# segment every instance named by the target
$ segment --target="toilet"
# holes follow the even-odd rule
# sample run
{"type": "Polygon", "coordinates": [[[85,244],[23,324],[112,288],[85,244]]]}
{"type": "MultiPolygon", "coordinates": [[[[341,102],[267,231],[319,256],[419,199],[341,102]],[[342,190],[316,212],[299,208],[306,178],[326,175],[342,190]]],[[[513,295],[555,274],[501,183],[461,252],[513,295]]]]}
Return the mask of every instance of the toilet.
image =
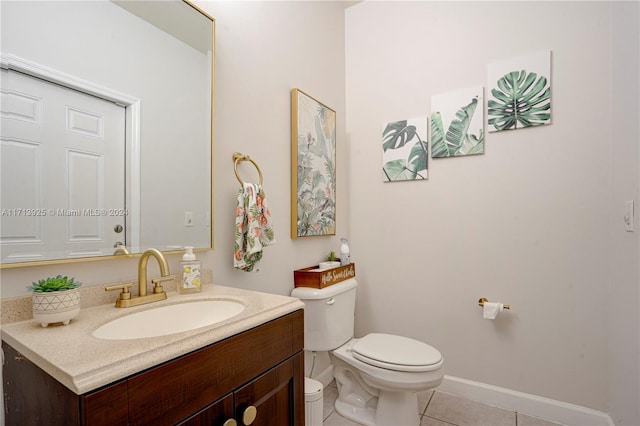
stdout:
{"type": "Polygon", "coordinates": [[[338,389],[338,397],[335,403],[335,409],[342,416],[367,426],[418,426],[419,420],[417,393],[437,387],[443,380],[443,357],[437,349],[423,342],[402,336],[380,333],[371,333],[361,338],[354,338],[354,321],[357,280],[353,278],[321,289],[301,287],[295,288],[290,294],[304,302],[305,351],[317,352],[330,350],[334,376],[338,389]]]}

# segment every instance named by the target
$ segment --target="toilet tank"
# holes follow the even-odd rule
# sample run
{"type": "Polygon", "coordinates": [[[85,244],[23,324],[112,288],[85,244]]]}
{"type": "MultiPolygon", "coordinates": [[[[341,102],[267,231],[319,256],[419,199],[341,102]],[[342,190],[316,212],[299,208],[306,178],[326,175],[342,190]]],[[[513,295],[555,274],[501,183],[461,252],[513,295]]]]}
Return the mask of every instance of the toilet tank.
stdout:
{"type": "Polygon", "coordinates": [[[304,327],[305,331],[304,338],[304,349],[308,351],[329,351],[337,348],[351,339],[354,335],[355,300],[357,283],[356,279],[352,278],[342,282],[320,289],[301,287],[296,288],[291,292],[292,296],[298,298],[305,303],[304,314],[304,327]]]}

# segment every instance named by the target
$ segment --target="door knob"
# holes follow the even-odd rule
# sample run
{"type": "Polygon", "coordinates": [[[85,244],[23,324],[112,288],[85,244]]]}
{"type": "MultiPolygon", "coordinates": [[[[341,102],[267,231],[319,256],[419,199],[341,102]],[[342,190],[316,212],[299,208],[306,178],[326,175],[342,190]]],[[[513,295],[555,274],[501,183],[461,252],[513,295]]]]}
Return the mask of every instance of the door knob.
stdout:
{"type": "Polygon", "coordinates": [[[254,406],[249,406],[243,411],[242,420],[244,425],[250,425],[255,421],[257,414],[257,408],[254,406]]]}
{"type": "Polygon", "coordinates": [[[237,423],[235,419],[229,419],[225,421],[222,426],[237,426],[237,423]]]}

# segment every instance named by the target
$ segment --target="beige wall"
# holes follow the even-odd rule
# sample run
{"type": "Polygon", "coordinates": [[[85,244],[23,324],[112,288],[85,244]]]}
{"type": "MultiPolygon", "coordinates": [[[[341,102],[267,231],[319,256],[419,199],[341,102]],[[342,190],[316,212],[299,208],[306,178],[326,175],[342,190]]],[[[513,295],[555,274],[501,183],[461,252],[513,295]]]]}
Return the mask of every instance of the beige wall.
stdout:
{"type": "MultiPolygon", "coordinates": [[[[359,335],[374,330],[405,334],[434,344],[445,356],[447,374],[606,411],[611,407],[608,387],[617,388],[611,395],[628,394],[618,407],[628,423],[638,422],[638,410],[627,401],[638,397],[638,233],[626,234],[622,218],[625,199],[638,199],[637,120],[626,121],[616,141],[612,134],[613,114],[634,105],[636,119],[639,107],[630,100],[620,105],[612,96],[612,5],[608,2],[363,2],[346,10],[346,64],[347,106],[350,164],[352,253],[360,260],[357,329],[359,335]],[[487,62],[552,48],[552,124],[544,127],[486,134],[486,155],[430,161],[429,181],[382,184],[380,135],[383,122],[428,115],[431,95],[486,84],[487,62]],[[480,297],[511,304],[512,310],[495,321],[483,320],[477,301],[480,297]],[[614,241],[626,247],[628,264],[619,265],[611,248],[614,241]],[[609,304],[612,289],[617,299],[626,299],[624,312],[609,304]],[[627,370],[629,379],[609,382],[609,375],[627,370]],[[613,327],[629,339],[610,341],[608,334],[613,327]],[[612,175],[628,152],[627,168],[612,175]],[[625,182],[625,188],[612,197],[613,184],[625,182]]],[[[628,51],[620,34],[614,41],[635,57],[637,78],[637,40],[628,51]]]]}
{"type": "MultiPolygon", "coordinates": [[[[214,187],[215,252],[212,258],[216,283],[288,295],[293,287],[293,270],[315,264],[330,250],[339,250],[339,236],[348,236],[349,204],[347,146],[345,132],[344,43],[344,6],[338,2],[205,2],[204,6],[216,17],[216,110],[214,187]],[[290,239],[290,193],[291,177],[290,92],[292,88],[299,88],[335,110],[337,114],[337,236],[290,239]],[[277,243],[266,248],[259,273],[247,273],[233,270],[232,265],[236,197],[239,185],[234,174],[232,156],[235,150],[250,155],[260,166],[264,179],[264,187],[274,221],[277,243]]],[[[238,169],[245,180],[256,180],[256,173],[250,163],[245,163],[238,169]]]]}
{"type": "Polygon", "coordinates": [[[631,425],[640,424],[640,395],[639,326],[638,311],[640,272],[638,262],[640,255],[638,244],[638,227],[635,233],[620,232],[620,219],[624,211],[624,201],[636,199],[636,215],[640,214],[638,203],[638,193],[640,182],[640,119],[640,30],[640,2],[614,2],[612,10],[612,80],[611,181],[612,187],[610,212],[611,232],[611,274],[608,303],[609,319],[608,339],[609,349],[608,387],[609,411],[614,422],[619,425],[631,425]]]}
{"type": "MultiPolygon", "coordinates": [[[[198,254],[206,268],[212,268],[215,283],[281,294],[289,294],[293,286],[293,270],[315,264],[330,250],[338,250],[340,236],[348,236],[348,161],[345,131],[344,42],[344,5],[339,2],[199,2],[199,5],[216,18],[216,69],[214,167],[214,251],[198,254]],[[290,90],[298,87],[337,111],[337,236],[324,238],[290,239],[290,90]],[[254,157],[264,173],[264,186],[273,215],[277,244],[266,249],[259,273],[236,272],[232,266],[236,196],[239,185],[233,171],[232,155],[236,150],[254,157]]],[[[73,276],[89,286],[136,279],[136,259],[124,259],[63,265],[0,270],[1,296],[5,298],[28,294],[24,287],[33,281],[50,275],[65,274],[73,276]]],[[[255,179],[250,167],[240,167],[241,174],[247,180],[255,179]]],[[[168,257],[172,271],[177,271],[180,256],[168,257]]],[[[158,274],[156,265],[150,261],[150,275],[158,274]]],[[[178,200],[184,195],[176,193],[171,200],[178,200]]],[[[178,173],[174,179],[182,179],[178,173]]]]}
{"type": "MultiPolygon", "coordinates": [[[[621,59],[628,50],[625,29],[638,24],[621,22],[628,12],[611,10],[610,3],[511,3],[364,2],[347,9],[346,32],[342,4],[335,2],[198,2],[217,19],[214,199],[215,251],[200,255],[217,283],[287,295],[293,285],[292,270],[315,263],[326,251],[338,248],[338,236],[350,236],[352,257],[357,264],[360,286],[357,311],[357,334],[384,330],[422,339],[439,348],[445,356],[447,374],[608,411],[618,424],[638,424],[638,233],[625,234],[621,218],[621,201],[638,198],[638,128],[611,130],[626,114],[613,119],[614,112],[638,115],[637,97],[618,104],[611,91],[613,76],[633,79],[633,70],[611,65],[612,54],[621,59]],[[486,62],[542,48],[553,49],[553,125],[488,136],[485,156],[431,162],[428,182],[381,183],[380,131],[383,122],[428,113],[431,94],[485,83],[486,62]],[[290,90],[298,86],[338,111],[338,235],[334,238],[289,239],[290,210],[290,90]],[[263,170],[266,191],[274,217],[278,243],[266,249],[261,271],[253,274],[232,270],[233,221],[237,187],[231,156],[237,150],[253,156],[263,170]],[[512,304],[513,310],[494,322],[483,320],[476,300],[482,296],[512,304]],[[625,250],[624,258],[617,259],[614,250],[625,250]]],[[[61,273],[73,275],[91,286],[135,277],[135,259],[60,266],[1,270],[3,296],[25,294],[23,287],[38,277],[61,273]]],[[[612,88],[619,95],[634,89],[619,82],[612,88]]],[[[171,267],[177,268],[178,255],[170,257],[171,267]]],[[[240,171],[250,179],[252,171],[248,166],[240,171]]]]}
{"type": "MultiPolygon", "coordinates": [[[[197,254],[207,268],[212,268],[215,283],[287,295],[293,287],[293,270],[315,264],[330,250],[338,250],[340,236],[348,236],[348,166],[345,129],[344,48],[344,5],[338,2],[238,2],[222,1],[197,3],[216,18],[216,47],[214,173],[214,252],[197,254]],[[336,237],[290,239],[290,90],[296,86],[337,111],[337,233],[336,237]],[[266,248],[259,273],[248,273],[234,270],[232,261],[236,196],[239,185],[234,174],[232,156],[236,150],[252,156],[262,169],[265,190],[273,216],[277,244],[266,248]]],[[[49,275],[64,274],[75,276],[86,285],[97,285],[136,278],[136,260],[117,260],[65,265],[1,270],[2,297],[13,297],[27,294],[25,286],[35,280],[49,275]]],[[[255,171],[246,163],[239,168],[245,180],[256,180],[255,171]]],[[[177,271],[179,256],[169,256],[170,266],[177,271]]],[[[184,195],[175,193],[171,202],[177,202],[184,195]]]]}
{"type": "MultiPolygon", "coordinates": [[[[127,244],[135,249],[153,247],[163,249],[172,245],[208,246],[210,228],[206,224],[205,216],[209,205],[208,199],[203,199],[210,189],[201,184],[192,190],[196,195],[187,200],[180,196],[185,184],[194,187],[210,174],[207,167],[209,156],[204,153],[192,154],[194,141],[201,141],[208,136],[205,119],[209,112],[204,108],[194,109],[168,104],[167,100],[187,98],[200,105],[206,105],[209,91],[201,85],[208,80],[209,57],[108,1],[36,2],[9,1],[2,3],[2,53],[14,55],[116,92],[140,99],[140,165],[133,167],[140,172],[140,189],[127,192],[129,198],[134,192],[140,201],[135,213],[145,216],[133,245],[130,237],[127,244]],[[183,227],[185,210],[194,213],[194,227],[183,227]],[[182,79],[181,85],[169,85],[165,83],[182,79]],[[185,177],[183,165],[190,166],[190,174],[185,177]],[[158,196],[160,186],[169,196],[158,196]],[[163,82],[161,91],[158,82],[163,82]],[[200,127],[193,123],[204,123],[200,127]],[[186,69],[191,73],[185,76],[186,69]]],[[[65,207],[62,202],[58,205],[41,205],[44,209],[65,207]]],[[[135,162],[137,158],[128,158],[129,163],[135,162]]],[[[58,218],[61,226],[65,218],[58,218]]]]}

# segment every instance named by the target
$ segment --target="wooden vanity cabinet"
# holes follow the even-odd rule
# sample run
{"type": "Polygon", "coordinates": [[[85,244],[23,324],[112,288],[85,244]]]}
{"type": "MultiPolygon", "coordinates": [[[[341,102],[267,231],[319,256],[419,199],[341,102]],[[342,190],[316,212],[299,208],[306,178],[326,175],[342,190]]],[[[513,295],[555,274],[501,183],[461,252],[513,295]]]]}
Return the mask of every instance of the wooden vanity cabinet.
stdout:
{"type": "Polygon", "coordinates": [[[230,419],[235,419],[234,412],[235,414],[233,394],[229,394],[220,400],[212,404],[185,420],[178,423],[178,426],[228,426],[224,424],[230,419]]]}
{"type": "Polygon", "coordinates": [[[157,425],[223,425],[228,419],[235,419],[238,425],[243,425],[243,415],[257,409],[253,425],[292,426],[304,425],[304,369],[303,342],[303,312],[300,310],[289,314],[104,387],[83,395],[76,395],[21,355],[4,342],[5,362],[3,367],[5,412],[7,425],[157,425]]]}
{"type": "Polygon", "coordinates": [[[254,407],[256,414],[251,426],[280,426],[303,425],[303,419],[296,419],[297,415],[304,414],[304,406],[299,410],[293,410],[292,402],[295,398],[296,363],[303,359],[302,353],[293,357],[301,360],[291,359],[286,361],[238,389],[234,393],[211,405],[200,412],[180,423],[179,426],[224,426],[225,421],[232,418],[236,420],[238,425],[243,425],[243,419],[246,411],[254,407]]]}

